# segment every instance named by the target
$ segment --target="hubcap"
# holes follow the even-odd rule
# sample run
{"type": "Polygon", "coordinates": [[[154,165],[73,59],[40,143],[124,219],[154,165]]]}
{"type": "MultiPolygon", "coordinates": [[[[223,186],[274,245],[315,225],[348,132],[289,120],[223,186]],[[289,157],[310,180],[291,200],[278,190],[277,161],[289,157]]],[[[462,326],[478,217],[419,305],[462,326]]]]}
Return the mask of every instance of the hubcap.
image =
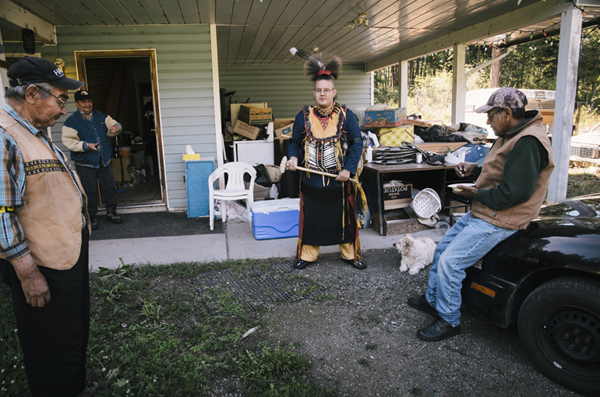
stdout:
{"type": "Polygon", "coordinates": [[[561,311],[553,315],[546,324],[547,336],[550,347],[561,357],[576,366],[590,370],[596,370],[600,369],[600,320],[594,316],[586,312],[576,309],[561,311]]]}

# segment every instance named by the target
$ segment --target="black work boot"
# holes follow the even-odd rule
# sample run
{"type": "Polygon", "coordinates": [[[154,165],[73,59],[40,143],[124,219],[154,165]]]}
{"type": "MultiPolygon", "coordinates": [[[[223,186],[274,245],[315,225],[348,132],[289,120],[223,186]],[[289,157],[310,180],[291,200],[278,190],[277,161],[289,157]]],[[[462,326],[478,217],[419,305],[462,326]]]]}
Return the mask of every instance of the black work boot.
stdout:
{"type": "Polygon", "coordinates": [[[427,313],[434,317],[439,318],[439,315],[437,311],[426,299],[425,295],[422,295],[418,298],[409,298],[407,302],[409,306],[427,313]]]}
{"type": "Polygon", "coordinates": [[[454,336],[460,334],[460,325],[454,327],[450,324],[441,318],[437,318],[429,325],[417,331],[417,337],[422,340],[430,342],[435,341],[440,341],[446,338],[454,336]]]}
{"type": "Polygon", "coordinates": [[[350,259],[346,259],[342,258],[343,261],[347,263],[360,270],[363,270],[367,268],[367,264],[360,260],[350,259]]]}
{"type": "Polygon", "coordinates": [[[122,218],[117,214],[116,209],[107,209],[107,219],[114,224],[118,224],[122,223],[122,218]]]}

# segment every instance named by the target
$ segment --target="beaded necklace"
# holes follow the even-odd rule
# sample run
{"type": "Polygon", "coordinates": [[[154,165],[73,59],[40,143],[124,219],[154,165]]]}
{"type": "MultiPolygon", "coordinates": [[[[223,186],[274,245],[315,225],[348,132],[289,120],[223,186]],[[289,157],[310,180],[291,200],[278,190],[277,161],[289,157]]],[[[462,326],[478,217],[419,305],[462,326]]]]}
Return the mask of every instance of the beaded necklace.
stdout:
{"type": "Polygon", "coordinates": [[[325,112],[318,107],[317,105],[313,107],[315,115],[316,115],[320,122],[324,130],[326,129],[331,118],[333,114],[334,113],[338,113],[339,111],[339,104],[335,103],[334,103],[330,110],[325,112]]]}

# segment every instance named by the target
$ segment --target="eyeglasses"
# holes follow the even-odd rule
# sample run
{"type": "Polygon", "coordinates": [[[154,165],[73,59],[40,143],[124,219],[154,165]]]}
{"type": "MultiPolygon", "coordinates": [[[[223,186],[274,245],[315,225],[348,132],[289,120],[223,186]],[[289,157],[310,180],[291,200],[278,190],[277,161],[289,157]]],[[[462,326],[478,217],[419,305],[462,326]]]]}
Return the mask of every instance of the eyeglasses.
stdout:
{"type": "Polygon", "coordinates": [[[44,89],[44,88],[34,84],[36,87],[42,91],[43,91],[57,99],[61,108],[61,109],[65,109],[68,102],[69,101],[60,98],[50,92],[46,89],[44,89]]]}
{"type": "Polygon", "coordinates": [[[320,94],[325,94],[327,95],[333,91],[335,90],[333,89],[314,89],[314,92],[320,94]]]}
{"type": "Polygon", "coordinates": [[[487,114],[487,119],[490,120],[491,120],[494,115],[504,110],[504,108],[500,108],[492,112],[487,114]]]}

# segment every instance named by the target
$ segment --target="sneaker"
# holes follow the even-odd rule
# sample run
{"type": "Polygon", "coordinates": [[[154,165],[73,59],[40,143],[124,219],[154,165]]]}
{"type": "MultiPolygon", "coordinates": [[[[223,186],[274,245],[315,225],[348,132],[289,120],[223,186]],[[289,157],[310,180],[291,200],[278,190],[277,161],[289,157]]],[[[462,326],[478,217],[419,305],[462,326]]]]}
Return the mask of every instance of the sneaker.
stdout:
{"type": "Polygon", "coordinates": [[[114,224],[118,224],[122,223],[122,219],[117,213],[115,209],[107,209],[107,219],[114,224]]]}
{"type": "Polygon", "coordinates": [[[96,216],[90,216],[90,222],[92,231],[93,230],[98,230],[99,228],[99,224],[98,224],[96,216]]]}
{"type": "Polygon", "coordinates": [[[100,382],[93,382],[87,383],[85,388],[82,392],[77,395],[77,397],[93,397],[96,393],[98,391],[107,390],[110,386],[107,382],[103,381],[98,381],[100,382]]]}

